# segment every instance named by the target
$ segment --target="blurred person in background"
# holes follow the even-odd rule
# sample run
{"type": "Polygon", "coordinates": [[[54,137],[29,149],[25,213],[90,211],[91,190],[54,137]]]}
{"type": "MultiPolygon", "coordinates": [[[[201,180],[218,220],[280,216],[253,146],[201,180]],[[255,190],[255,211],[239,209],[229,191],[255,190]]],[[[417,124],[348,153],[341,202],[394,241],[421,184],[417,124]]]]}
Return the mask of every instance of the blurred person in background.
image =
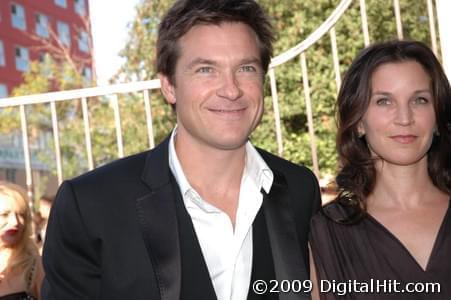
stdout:
{"type": "Polygon", "coordinates": [[[28,198],[24,190],[15,184],[0,181],[0,300],[24,300],[39,299],[40,288],[44,275],[40,256],[32,235],[32,221],[30,209],[28,203],[28,198]]]}
{"type": "Polygon", "coordinates": [[[39,205],[39,210],[33,213],[33,217],[35,237],[36,242],[41,253],[43,244],[45,238],[45,234],[50,211],[53,201],[53,197],[44,195],[40,198],[39,205]]]}

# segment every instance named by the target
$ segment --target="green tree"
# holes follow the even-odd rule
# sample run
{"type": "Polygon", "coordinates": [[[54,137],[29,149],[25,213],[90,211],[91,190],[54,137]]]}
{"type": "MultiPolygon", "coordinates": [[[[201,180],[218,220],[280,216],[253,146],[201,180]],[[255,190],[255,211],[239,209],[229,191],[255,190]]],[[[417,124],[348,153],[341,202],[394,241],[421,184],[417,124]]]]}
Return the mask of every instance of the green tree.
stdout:
{"type": "MultiPolygon", "coordinates": [[[[325,35],[313,46],[306,53],[320,169],[322,174],[335,174],[337,167],[335,144],[336,128],[334,114],[337,87],[332,62],[330,35],[325,35]]],[[[297,163],[312,165],[300,61],[298,57],[275,69],[282,122],[282,131],[284,139],[284,157],[297,163]]],[[[126,61],[112,81],[123,80],[130,81],[156,79],[157,75],[155,69],[155,44],[158,25],[163,14],[173,2],[168,0],[143,0],[136,8],[136,18],[130,25],[129,39],[121,53],[126,61]]],[[[286,1],[258,0],[271,18],[276,32],[275,55],[282,53],[303,40],[317,28],[330,14],[338,4],[340,0],[302,0],[286,1]]],[[[71,177],[88,169],[80,99],[57,104],[63,160],[64,178],[71,177]]],[[[113,112],[110,97],[101,97],[88,100],[94,161],[94,166],[99,166],[118,157],[113,112]]],[[[69,64],[59,66],[50,60],[40,64],[34,63],[25,77],[25,84],[15,90],[14,94],[35,93],[79,87],[85,84],[69,64]]],[[[119,95],[125,156],[148,148],[142,94],[119,95]]],[[[358,2],[355,1],[336,25],[337,40],[341,74],[345,71],[359,50],[364,47],[358,2]]],[[[391,0],[367,0],[367,10],[371,42],[396,38],[396,25],[391,0]]],[[[404,37],[430,43],[426,1],[400,0],[404,37]]],[[[251,137],[254,143],[272,152],[277,152],[273,112],[268,79],[265,84],[265,113],[262,123],[251,137]]],[[[175,123],[174,113],[158,91],[152,91],[151,96],[153,124],[157,144],[167,135],[175,123]]],[[[43,105],[29,108],[29,126],[46,133],[51,130],[49,105],[43,105]]],[[[0,123],[0,131],[5,131],[5,126],[19,128],[18,109],[2,110],[1,118],[8,121],[0,123]]],[[[53,154],[46,153],[49,164],[54,162],[53,154]]]]}
{"type": "MultiPolygon", "coordinates": [[[[154,1],[144,0],[136,8],[136,13],[135,18],[129,25],[129,37],[124,49],[121,50],[120,55],[125,59],[125,63],[120,69],[118,73],[112,80],[125,79],[130,81],[139,80],[148,80],[157,78],[155,63],[155,54],[157,33],[159,24],[164,12],[171,6],[173,1],[166,0],[154,1]]],[[[152,110],[152,118],[154,123],[155,139],[156,143],[160,142],[169,132],[172,128],[175,121],[175,117],[171,107],[165,103],[165,101],[161,94],[158,92],[152,94],[151,100],[152,110]]],[[[138,114],[144,115],[143,106],[134,106],[134,112],[138,114]]],[[[139,126],[146,123],[133,124],[139,126]]]]}
{"type": "MultiPolygon", "coordinates": [[[[47,54],[42,61],[36,61],[31,63],[28,71],[24,74],[23,83],[13,90],[12,96],[17,96],[43,93],[51,91],[72,89],[82,87],[92,83],[84,81],[80,73],[75,70],[71,64],[65,63],[58,63],[47,54]]],[[[36,157],[41,161],[48,165],[51,170],[54,165],[54,155],[50,109],[49,104],[25,105],[25,111],[27,119],[27,126],[31,155],[36,157]],[[48,148],[32,147],[41,143],[43,141],[48,142],[48,148]]],[[[74,120],[73,116],[75,116],[78,108],[70,103],[62,102],[64,103],[57,103],[57,113],[59,120],[62,154],[63,152],[63,160],[69,160],[68,166],[65,175],[70,176],[78,173],[77,161],[80,159],[76,147],[80,140],[77,135],[76,131],[67,130],[68,127],[79,126],[74,120]]],[[[10,107],[0,111],[0,118],[2,121],[0,127],[0,135],[11,135],[20,134],[21,125],[20,120],[19,107],[10,107]]],[[[48,181],[48,175],[40,171],[38,175],[33,176],[34,186],[35,190],[34,194],[36,203],[43,194],[48,181]]],[[[32,170],[35,167],[32,159],[32,170]]]]}
{"type": "MultiPolygon", "coordinates": [[[[312,47],[306,51],[309,81],[313,106],[314,124],[317,141],[319,163],[322,174],[335,174],[337,167],[337,157],[335,147],[336,126],[335,121],[335,102],[337,89],[333,67],[331,44],[329,35],[325,35],[312,47]]],[[[312,167],[311,155],[300,63],[299,57],[275,69],[282,122],[282,129],[284,140],[284,158],[312,167]]],[[[284,1],[258,0],[271,18],[277,35],[275,46],[275,55],[282,53],[302,41],[318,27],[332,12],[339,3],[339,0],[302,0],[284,1]]],[[[137,8],[136,17],[130,27],[129,40],[120,54],[127,60],[120,70],[120,76],[132,79],[156,79],[155,64],[155,45],[158,24],[164,11],[173,3],[167,0],[144,0],[137,8]]],[[[359,50],[364,47],[359,3],[355,1],[336,25],[337,40],[341,74],[345,71],[359,50]]],[[[371,42],[396,39],[396,26],[392,0],[367,0],[366,4],[371,42]]],[[[430,44],[426,1],[408,0],[400,0],[404,38],[420,40],[430,44]]],[[[275,129],[271,99],[268,95],[265,99],[266,112],[261,123],[251,139],[258,145],[272,152],[277,153],[275,129]]],[[[173,113],[160,96],[152,104],[156,123],[157,141],[161,140],[174,125],[173,113]]],[[[270,95],[268,79],[265,86],[265,94],[270,95]]]]}

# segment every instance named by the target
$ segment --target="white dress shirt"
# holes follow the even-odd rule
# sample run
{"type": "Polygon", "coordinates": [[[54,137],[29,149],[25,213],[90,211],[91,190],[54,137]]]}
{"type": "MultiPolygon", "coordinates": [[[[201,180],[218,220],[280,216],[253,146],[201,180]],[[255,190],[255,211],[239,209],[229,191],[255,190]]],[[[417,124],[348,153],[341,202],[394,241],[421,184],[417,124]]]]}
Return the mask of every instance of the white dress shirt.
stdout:
{"type": "Polygon", "coordinates": [[[273,173],[256,150],[248,140],[246,144],[246,156],[244,172],[241,181],[239,199],[235,222],[235,231],[228,215],[203,199],[190,185],[179,162],[175,149],[174,140],[176,133],[176,128],[171,135],[169,146],[169,166],[178,184],[183,197],[184,204],[192,220],[194,227],[218,300],[243,300],[247,298],[251,277],[253,249],[252,238],[252,224],[262,204],[263,196],[261,192],[262,187],[268,194],[273,181],[273,173]]]}

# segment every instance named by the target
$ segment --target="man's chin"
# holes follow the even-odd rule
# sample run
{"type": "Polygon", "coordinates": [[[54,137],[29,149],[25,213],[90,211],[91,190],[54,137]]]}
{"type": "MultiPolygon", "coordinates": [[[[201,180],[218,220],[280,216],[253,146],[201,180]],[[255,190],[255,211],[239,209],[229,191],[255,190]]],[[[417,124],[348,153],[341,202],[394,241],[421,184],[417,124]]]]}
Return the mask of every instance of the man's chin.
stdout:
{"type": "Polygon", "coordinates": [[[217,150],[232,151],[242,149],[245,145],[248,140],[247,137],[246,139],[234,140],[229,140],[219,141],[214,144],[215,148],[219,149],[217,150]]]}

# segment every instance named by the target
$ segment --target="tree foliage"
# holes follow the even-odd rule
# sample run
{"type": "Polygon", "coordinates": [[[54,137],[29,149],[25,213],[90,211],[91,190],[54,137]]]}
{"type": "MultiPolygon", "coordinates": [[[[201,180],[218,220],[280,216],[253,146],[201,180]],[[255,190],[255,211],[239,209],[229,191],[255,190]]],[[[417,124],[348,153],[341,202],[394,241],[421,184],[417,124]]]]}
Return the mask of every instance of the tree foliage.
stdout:
{"type": "MultiPolygon", "coordinates": [[[[308,70],[308,79],[313,107],[313,116],[321,175],[335,174],[338,165],[335,147],[336,126],[334,117],[337,88],[333,66],[330,35],[326,34],[313,46],[306,51],[308,70]]],[[[299,57],[275,68],[284,142],[284,158],[312,167],[310,140],[308,132],[304,90],[299,57]]],[[[168,0],[143,0],[136,8],[136,17],[129,25],[129,39],[120,54],[125,58],[125,62],[111,82],[157,79],[155,68],[155,44],[158,25],[163,14],[173,2],[168,0]]],[[[286,1],[258,0],[271,18],[276,32],[275,55],[282,53],[305,39],[330,15],[340,1],[336,0],[298,0],[286,1]]],[[[64,178],[70,177],[87,170],[86,145],[80,99],[64,103],[57,103],[63,161],[64,178]]],[[[108,96],[89,100],[89,115],[94,162],[94,167],[118,158],[112,101],[108,96]]],[[[141,94],[118,95],[125,155],[142,151],[149,147],[147,136],[143,99],[141,94]]],[[[25,78],[25,83],[16,90],[15,94],[33,93],[77,87],[83,84],[77,74],[70,73],[70,68],[59,67],[50,62],[33,65],[25,78]]],[[[335,26],[337,37],[340,73],[344,72],[360,49],[364,47],[359,4],[355,1],[335,26]]],[[[371,42],[396,38],[396,24],[391,0],[366,0],[370,37],[371,42]]],[[[420,40],[430,45],[426,1],[400,0],[404,38],[420,40]]],[[[265,114],[261,124],[251,137],[255,144],[277,154],[274,115],[270,94],[269,80],[265,82],[265,114]]],[[[153,91],[151,96],[153,124],[156,143],[160,142],[175,125],[175,117],[171,107],[166,103],[159,92],[153,91]]],[[[48,106],[31,108],[39,112],[30,123],[35,125],[43,131],[50,130],[48,106]]],[[[18,116],[10,113],[9,120],[18,122],[18,116]]],[[[48,161],[53,163],[54,159],[50,154],[48,161]]]]}
{"type": "MultiPolygon", "coordinates": [[[[313,106],[313,114],[320,169],[323,174],[335,174],[337,167],[337,157],[335,147],[336,126],[334,117],[337,88],[333,66],[330,35],[326,34],[316,44],[306,51],[309,84],[313,106]]],[[[284,157],[295,162],[312,166],[311,154],[300,62],[299,57],[275,69],[284,141],[284,157]]],[[[302,0],[284,1],[258,0],[271,18],[277,35],[275,46],[275,55],[282,53],[302,41],[316,29],[332,12],[339,3],[339,0],[302,0]]],[[[133,79],[156,79],[154,64],[155,60],[155,43],[158,23],[163,14],[173,1],[163,0],[144,0],[137,8],[137,16],[131,25],[129,41],[121,53],[127,59],[121,70],[121,77],[133,79]]],[[[341,75],[345,71],[359,50],[364,47],[359,4],[355,1],[336,25],[336,31],[341,75]]],[[[366,5],[369,25],[370,41],[390,40],[397,37],[393,1],[385,0],[367,0],[366,5]]],[[[404,38],[419,40],[430,44],[426,1],[408,0],[400,0],[404,38]]],[[[274,118],[269,86],[269,79],[265,86],[265,104],[266,112],[261,124],[251,138],[254,143],[272,152],[277,153],[274,118]]],[[[161,139],[173,127],[173,118],[168,105],[160,99],[153,103],[155,112],[154,119],[158,121],[157,130],[160,134],[157,139],[161,139]]]]}

